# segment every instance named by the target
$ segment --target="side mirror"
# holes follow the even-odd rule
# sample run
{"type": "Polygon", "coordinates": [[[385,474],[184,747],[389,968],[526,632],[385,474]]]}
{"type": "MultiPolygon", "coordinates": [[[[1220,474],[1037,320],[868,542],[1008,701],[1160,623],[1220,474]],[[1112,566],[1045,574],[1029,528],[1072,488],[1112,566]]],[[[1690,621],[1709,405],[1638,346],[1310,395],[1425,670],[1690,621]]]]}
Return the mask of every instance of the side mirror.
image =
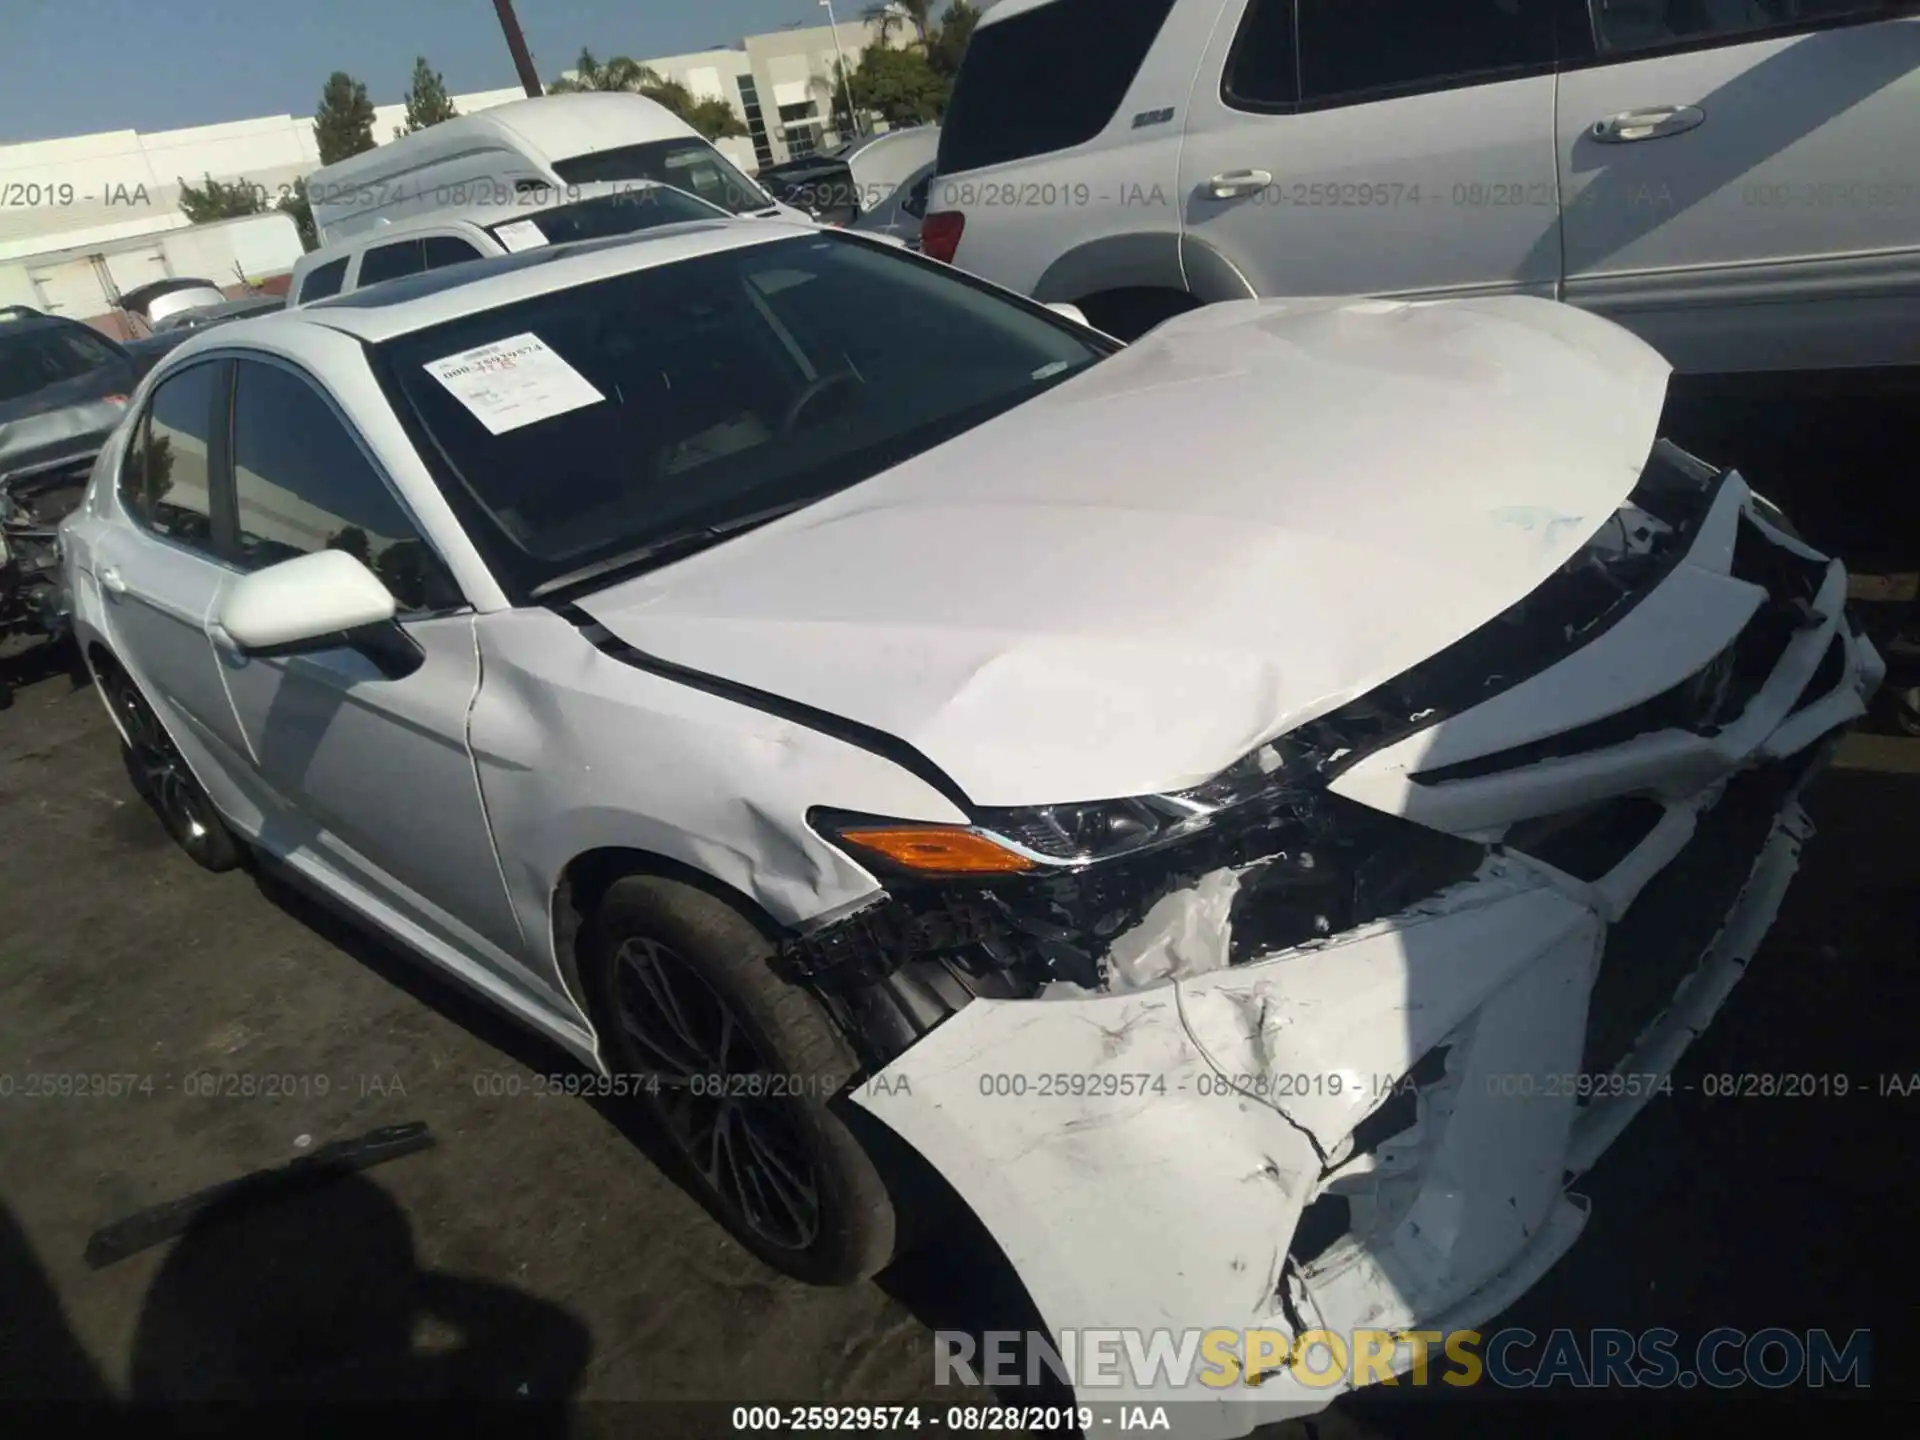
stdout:
{"type": "Polygon", "coordinates": [[[227,595],[216,622],[244,655],[266,658],[344,647],[353,648],[375,663],[388,678],[400,678],[418,669],[424,657],[417,643],[393,622],[398,608],[392,593],[359,559],[346,551],[328,549],[275,564],[241,578],[227,595]]]}
{"type": "Polygon", "coordinates": [[[1074,304],[1063,302],[1050,302],[1045,306],[1050,310],[1084,327],[1093,328],[1082,310],[1074,304]]]}

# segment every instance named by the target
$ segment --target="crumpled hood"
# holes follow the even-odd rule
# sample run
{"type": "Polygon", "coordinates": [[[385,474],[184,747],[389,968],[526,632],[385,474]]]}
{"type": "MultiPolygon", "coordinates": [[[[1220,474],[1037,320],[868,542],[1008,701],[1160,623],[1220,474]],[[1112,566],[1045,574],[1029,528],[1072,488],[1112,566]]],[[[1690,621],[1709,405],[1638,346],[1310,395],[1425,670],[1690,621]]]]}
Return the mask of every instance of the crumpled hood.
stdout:
{"type": "Polygon", "coordinates": [[[124,400],[110,401],[103,397],[113,393],[124,397],[136,387],[137,379],[128,365],[115,364],[0,403],[0,476],[97,452],[128,412],[124,400]]]}
{"type": "Polygon", "coordinates": [[[1506,297],[1458,302],[1251,301],[1211,306],[1175,320],[1084,374],[932,451],[755,532],[581,600],[580,608],[642,652],[879,728],[915,746],[983,806],[1061,802],[1163,791],[1200,782],[1257,745],[1335,708],[1459,639],[1532,591],[1591,536],[1634,487],[1654,440],[1669,368],[1653,349],[1610,322],[1548,301],[1506,297]]]}

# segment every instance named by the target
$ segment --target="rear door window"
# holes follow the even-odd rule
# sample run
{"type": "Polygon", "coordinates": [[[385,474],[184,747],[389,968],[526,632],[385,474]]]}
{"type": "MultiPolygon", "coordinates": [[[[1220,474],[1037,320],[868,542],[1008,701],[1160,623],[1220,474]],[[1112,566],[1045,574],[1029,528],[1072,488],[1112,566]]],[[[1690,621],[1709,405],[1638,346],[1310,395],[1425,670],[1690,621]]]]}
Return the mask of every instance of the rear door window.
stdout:
{"type": "Polygon", "coordinates": [[[1172,6],[1172,0],[1055,0],[1001,22],[980,24],[971,37],[954,88],[939,142],[937,173],[942,176],[1062,149],[1090,140],[1106,127],[1132,84],[1172,6]]]}
{"type": "Polygon", "coordinates": [[[369,248],[363,255],[355,287],[363,287],[383,281],[417,273],[426,268],[420,240],[412,239],[369,248]]]}
{"type": "Polygon", "coordinates": [[[425,237],[422,242],[423,269],[430,270],[475,259],[482,258],[482,252],[470,242],[458,236],[437,235],[425,237]]]}
{"type": "Polygon", "coordinates": [[[306,303],[337,295],[341,289],[347,266],[347,257],[342,257],[317,267],[307,275],[298,295],[298,303],[306,303]]]}

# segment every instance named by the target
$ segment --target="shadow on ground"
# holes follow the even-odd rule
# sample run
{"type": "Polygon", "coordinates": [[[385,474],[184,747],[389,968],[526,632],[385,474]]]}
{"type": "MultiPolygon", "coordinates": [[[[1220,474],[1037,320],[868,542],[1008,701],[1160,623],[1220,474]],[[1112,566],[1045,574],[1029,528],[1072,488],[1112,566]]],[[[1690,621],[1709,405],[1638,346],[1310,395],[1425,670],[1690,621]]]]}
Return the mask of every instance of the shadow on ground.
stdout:
{"type": "MultiPolygon", "coordinates": [[[[217,1415],[224,1407],[447,1401],[548,1405],[571,1397],[592,1351],[586,1328],[565,1311],[508,1286],[419,1267],[409,1220],[382,1188],[360,1174],[318,1173],[292,1188],[215,1204],[175,1241],[142,1303],[133,1349],[128,1404],[217,1415]]],[[[117,1403],[70,1330],[50,1284],[16,1223],[0,1209],[0,1291],[6,1298],[0,1326],[0,1394],[11,1401],[104,1409],[117,1403]]]]}

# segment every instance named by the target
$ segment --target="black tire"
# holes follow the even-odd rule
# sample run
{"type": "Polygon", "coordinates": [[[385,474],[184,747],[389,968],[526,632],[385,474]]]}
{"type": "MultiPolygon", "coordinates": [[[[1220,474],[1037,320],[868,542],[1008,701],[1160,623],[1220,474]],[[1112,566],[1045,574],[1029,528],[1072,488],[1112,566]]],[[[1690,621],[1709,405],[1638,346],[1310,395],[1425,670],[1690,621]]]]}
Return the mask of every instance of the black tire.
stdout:
{"type": "Polygon", "coordinates": [[[771,944],[738,910],[700,888],[658,876],[630,876],[614,882],[585,924],[581,946],[582,978],[608,1066],[615,1074],[651,1077],[636,1097],[684,1161],[691,1187],[737,1239],[768,1265],[809,1283],[835,1286],[867,1278],[888,1263],[895,1249],[895,1216],[886,1187],[868,1154],[827,1104],[857,1069],[853,1053],[813,995],[778,978],[768,966],[771,944]]]}
{"type": "Polygon", "coordinates": [[[169,834],[195,864],[218,874],[241,864],[242,848],[132,678],[116,664],[101,665],[99,679],[104,694],[130,741],[122,744],[123,760],[135,789],[157,814],[169,834]]]}
{"type": "Polygon", "coordinates": [[[1076,302],[1093,327],[1124,342],[1133,343],[1163,321],[1198,307],[1200,302],[1186,292],[1161,289],[1132,288],[1102,292],[1076,302]]]}

